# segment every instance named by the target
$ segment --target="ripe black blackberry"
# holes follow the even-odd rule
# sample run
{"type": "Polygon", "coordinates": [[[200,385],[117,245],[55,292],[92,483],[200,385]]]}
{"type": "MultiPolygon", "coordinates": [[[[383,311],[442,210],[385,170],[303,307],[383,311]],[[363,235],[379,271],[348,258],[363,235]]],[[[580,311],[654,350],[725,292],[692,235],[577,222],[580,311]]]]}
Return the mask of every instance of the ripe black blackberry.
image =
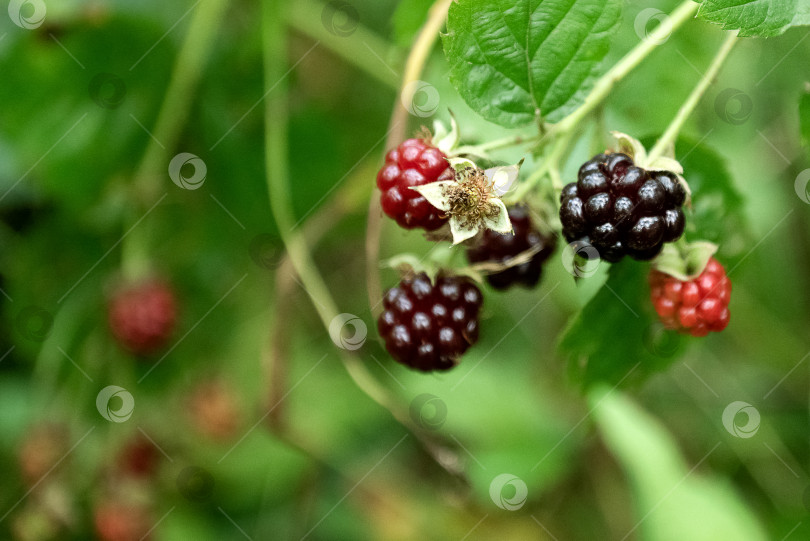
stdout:
{"type": "Polygon", "coordinates": [[[541,277],[543,264],[553,252],[556,246],[556,237],[552,235],[543,235],[533,224],[528,210],[522,206],[516,206],[509,209],[509,215],[515,234],[503,234],[487,229],[477,245],[467,250],[468,260],[473,263],[488,262],[502,263],[532,248],[539,249],[530,260],[499,272],[487,275],[487,282],[496,289],[503,290],[515,284],[531,288],[537,285],[541,277]]]}
{"type": "Polygon", "coordinates": [[[480,290],[467,278],[455,276],[439,276],[434,285],[424,272],[404,279],[397,286],[388,290],[383,301],[384,310],[378,319],[378,331],[384,340],[387,351],[397,362],[421,371],[447,370],[455,366],[463,353],[477,341],[479,330],[478,315],[483,299],[480,290]]]}
{"type": "Polygon", "coordinates": [[[636,166],[629,156],[620,153],[599,154],[581,166],[577,182],[566,185],[562,191],[560,217],[567,242],[579,241],[596,247],[602,259],[614,263],[626,255],[639,260],[653,259],[660,252],[664,243],[676,240],[683,234],[685,218],[681,208],[686,196],[685,190],[673,173],[666,171],[648,171],[636,166]]]}

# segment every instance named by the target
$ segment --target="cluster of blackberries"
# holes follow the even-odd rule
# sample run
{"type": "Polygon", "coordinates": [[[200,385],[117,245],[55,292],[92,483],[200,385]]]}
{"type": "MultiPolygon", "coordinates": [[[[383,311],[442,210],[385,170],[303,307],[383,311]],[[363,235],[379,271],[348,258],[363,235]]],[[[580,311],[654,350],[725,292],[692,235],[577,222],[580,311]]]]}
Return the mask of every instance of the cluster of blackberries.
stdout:
{"type": "MultiPolygon", "coordinates": [[[[596,248],[599,258],[615,263],[627,255],[638,260],[650,260],[660,253],[665,243],[676,241],[684,232],[685,218],[682,208],[687,194],[678,177],[670,171],[649,171],[637,166],[627,154],[605,153],[595,156],[580,167],[577,181],[564,186],[561,195],[560,219],[566,241],[596,248]]],[[[424,272],[405,278],[384,296],[384,310],[376,323],[387,350],[396,361],[420,371],[446,370],[456,365],[460,357],[478,338],[481,292],[468,278],[440,275],[434,285],[424,272]]],[[[447,217],[411,187],[454,178],[445,154],[426,139],[410,139],[388,152],[377,177],[383,211],[403,227],[434,231],[447,222],[447,217]]],[[[534,288],[541,279],[543,264],[555,250],[556,236],[543,233],[534,225],[527,207],[520,205],[508,209],[514,233],[504,234],[487,229],[467,245],[467,258],[472,263],[493,263],[502,267],[489,268],[486,279],[493,288],[503,290],[515,284],[534,288]],[[513,259],[528,252],[527,260],[513,259]]],[[[703,274],[694,281],[683,282],[657,271],[651,273],[653,303],[660,317],[668,327],[699,336],[725,328],[729,319],[728,304],[730,285],[720,264],[712,259],[703,274]]]]}
{"type": "Polygon", "coordinates": [[[581,166],[577,182],[566,185],[562,191],[560,217],[566,241],[594,245],[603,261],[617,262],[626,255],[639,260],[650,260],[660,253],[664,243],[677,240],[683,232],[685,220],[681,207],[686,197],[685,190],[673,173],[666,171],[648,171],[636,166],[629,156],[619,153],[599,154],[581,166]]]}

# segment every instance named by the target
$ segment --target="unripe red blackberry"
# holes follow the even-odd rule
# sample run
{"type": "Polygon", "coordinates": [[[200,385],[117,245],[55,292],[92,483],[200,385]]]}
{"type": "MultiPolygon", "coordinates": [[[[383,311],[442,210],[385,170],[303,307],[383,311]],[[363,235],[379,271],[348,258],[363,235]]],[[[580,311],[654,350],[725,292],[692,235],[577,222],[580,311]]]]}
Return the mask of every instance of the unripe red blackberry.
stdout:
{"type": "Polygon", "coordinates": [[[148,356],[163,348],[171,337],[176,321],[176,301],[172,289],[164,282],[157,280],[150,280],[144,282],[128,286],[117,291],[113,296],[108,307],[108,321],[113,335],[124,348],[139,356],[148,356]]]}
{"type": "Polygon", "coordinates": [[[722,265],[712,257],[701,274],[693,280],[682,281],[672,276],[656,270],[651,271],[649,278],[651,289],[651,300],[659,317],[666,327],[696,336],[704,336],[710,332],[719,332],[725,329],[729,322],[730,313],[728,307],[731,290],[731,284],[722,265]]]}
{"type": "Polygon", "coordinates": [[[396,148],[389,151],[386,155],[384,164],[377,175],[377,185],[382,192],[381,203],[384,212],[402,227],[407,229],[420,228],[430,231],[440,228],[448,218],[438,209],[433,206],[418,192],[409,188],[443,180],[452,180],[455,174],[446,160],[446,155],[427,140],[413,138],[407,140],[396,148]]]}
{"type": "Polygon", "coordinates": [[[528,210],[522,206],[516,206],[509,209],[509,216],[515,233],[502,234],[488,229],[484,231],[479,243],[467,250],[467,257],[471,263],[489,262],[502,263],[534,247],[538,250],[530,260],[499,272],[487,275],[486,279],[492,287],[502,290],[517,284],[530,288],[537,285],[541,277],[543,264],[554,251],[557,238],[553,235],[543,235],[533,224],[528,210]]]}
{"type": "Polygon", "coordinates": [[[602,259],[614,263],[626,255],[641,260],[653,259],[661,250],[664,243],[677,240],[683,232],[685,220],[681,207],[685,200],[686,192],[676,176],[669,171],[648,171],[636,166],[629,156],[619,153],[599,154],[581,166],[577,182],[566,185],[562,191],[560,217],[567,242],[581,241],[596,246],[602,259]]]}
{"type": "Polygon", "coordinates": [[[483,299],[480,291],[470,279],[456,276],[439,276],[434,285],[424,272],[404,279],[397,286],[388,290],[383,299],[384,310],[378,319],[378,331],[384,340],[387,351],[397,362],[421,371],[447,370],[458,364],[460,356],[478,339],[479,327],[478,315],[483,299]]]}

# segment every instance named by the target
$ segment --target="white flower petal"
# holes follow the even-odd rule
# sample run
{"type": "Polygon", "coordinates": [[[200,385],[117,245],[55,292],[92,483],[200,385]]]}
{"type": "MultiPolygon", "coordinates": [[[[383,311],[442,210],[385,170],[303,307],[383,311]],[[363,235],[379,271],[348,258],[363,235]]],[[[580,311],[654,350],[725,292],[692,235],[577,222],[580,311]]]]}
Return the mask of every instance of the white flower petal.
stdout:
{"type": "Polygon", "coordinates": [[[500,166],[484,170],[485,174],[493,184],[493,189],[498,196],[501,196],[508,192],[514,184],[518,177],[521,164],[523,163],[523,160],[518,164],[506,166],[500,166]]]}
{"type": "Polygon", "coordinates": [[[478,232],[478,228],[474,226],[467,228],[461,228],[461,221],[455,217],[451,217],[449,221],[453,238],[453,246],[475,236],[478,232]]]}
{"type": "Polygon", "coordinates": [[[646,162],[647,153],[642,144],[636,139],[626,134],[616,131],[612,131],[611,134],[616,140],[619,147],[619,151],[629,155],[637,165],[644,167],[642,164],[646,162]]]}
{"type": "MultiPolygon", "coordinates": [[[[450,110],[450,116],[451,128],[449,133],[443,123],[441,126],[441,132],[435,131],[433,140],[434,145],[446,154],[451,154],[458,145],[460,138],[460,131],[454,115],[450,110]]],[[[436,121],[435,126],[438,121],[436,121]]]]}
{"type": "Polygon", "coordinates": [[[646,164],[646,168],[650,170],[659,170],[670,171],[678,175],[683,175],[683,167],[676,159],[665,156],[657,157],[653,162],[646,164]]]}
{"type": "Polygon", "coordinates": [[[411,187],[410,189],[417,191],[432,205],[440,210],[445,211],[449,211],[449,199],[447,195],[449,187],[456,185],[456,181],[439,181],[419,186],[411,187]]]}
{"type": "Polygon", "coordinates": [[[513,230],[511,222],[509,218],[508,211],[502,200],[496,198],[490,199],[490,205],[498,209],[497,214],[492,218],[484,218],[483,223],[484,227],[500,233],[511,233],[513,230]]]}

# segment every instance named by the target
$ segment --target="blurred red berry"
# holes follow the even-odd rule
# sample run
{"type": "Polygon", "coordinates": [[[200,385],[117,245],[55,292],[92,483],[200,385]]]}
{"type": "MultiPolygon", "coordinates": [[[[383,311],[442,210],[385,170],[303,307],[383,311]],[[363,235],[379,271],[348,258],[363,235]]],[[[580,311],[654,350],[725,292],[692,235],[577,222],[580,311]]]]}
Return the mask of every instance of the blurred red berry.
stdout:
{"type": "Polygon", "coordinates": [[[691,281],[682,281],[670,275],[654,270],[650,273],[651,300],[659,317],[666,327],[696,336],[704,336],[710,332],[719,332],[725,329],[729,322],[730,315],[728,305],[730,300],[731,284],[722,265],[716,259],[711,258],[702,273],[691,281]]]}
{"type": "Polygon", "coordinates": [[[199,384],[192,392],[190,400],[190,412],[193,424],[199,432],[214,440],[222,441],[232,438],[240,425],[241,414],[238,400],[235,391],[222,380],[211,380],[199,384]]]}
{"type": "Polygon", "coordinates": [[[113,296],[109,305],[108,319],[112,333],[124,348],[139,356],[147,356],[165,347],[175,327],[177,307],[174,292],[165,282],[155,280],[128,286],[117,291],[113,296]]]}
{"type": "Polygon", "coordinates": [[[25,436],[19,450],[19,463],[22,476],[26,483],[30,485],[36,484],[58,464],[65,456],[69,449],[69,437],[67,427],[54,423],[48,423],[33,427],[25,436]]]}
{"type": "Polygon", "coordinates": [[[105,502],[97,506],[94,512],[94,522],[97,535],[101,541],[131,541],[148,540],[150,531],[154,524],[152,515],[144,505],[114,501],[112,502],[105,502]]]}
{"type": "Polygon", "coordinates": [[[139,434],[126,444],[119,455],[118,466],[121,472],[134,477],[140,477],[144,478],[151,477],[155,472],[159,463],[160,458],[159,451],[152,442],[142,435],[139,434]]]}

